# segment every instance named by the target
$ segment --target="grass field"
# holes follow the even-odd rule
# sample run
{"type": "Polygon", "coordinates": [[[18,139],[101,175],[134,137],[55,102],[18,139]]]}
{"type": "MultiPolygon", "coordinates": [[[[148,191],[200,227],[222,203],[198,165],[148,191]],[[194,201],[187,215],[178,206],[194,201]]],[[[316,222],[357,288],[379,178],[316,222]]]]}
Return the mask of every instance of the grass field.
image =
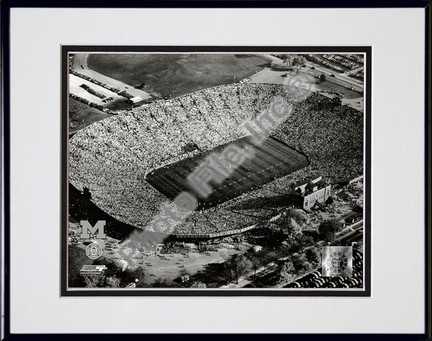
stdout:
{"type": "MultiPolygon", "coordinates": [[[[307,158],[303,155],[277,140],[273,138],[269,137],[260,145],[254,145],[250,136],[246,136],[235,141],[224,145],[219,146],[209,152],[203,153],[194,157],[186,159],[180,161],[158,169],[148,174],[146,179],[151,185],[170,198],[174,198],[183,191],[187,191],[195,194],[198,199],[198,208],[203,209],[215,206],[221,203],[238,196],[249,190],[256,188],[277,178],[280,178],[305,167],[309,164],[307,158]],[[253,156],[245,161],[237,168],[233,166],[231,173],[219,184],[211,181],[212,193],[207,197],[200,196],[189,182],[188,177],[191,173],[201,165],[206,157],[214,153],[220,154],[228,146],[236,146],[243,150],[247,147],[251,147],[253,151],[253,156]]],[[[212,166],[217,169],[217,165],[212,166]]]]}
{"type": "Polygon", "coordinates": [[[88,67],[93,70],[115,79],[119,80],[134,87],[140,88],[157,96],[174,97],[218,85],[229,84],[251,75],[265,67],[269,62],[261,57],[250,55],[218,54],[91,54],[88,58],[88,67]]]}
{"type": "Polygon", "coordinates": [[[72,98],[69,98],[69,133],[73,133],[93,123],[111,116],[97,109],[89,107],[89,106],[78,101],[72,98]]]}

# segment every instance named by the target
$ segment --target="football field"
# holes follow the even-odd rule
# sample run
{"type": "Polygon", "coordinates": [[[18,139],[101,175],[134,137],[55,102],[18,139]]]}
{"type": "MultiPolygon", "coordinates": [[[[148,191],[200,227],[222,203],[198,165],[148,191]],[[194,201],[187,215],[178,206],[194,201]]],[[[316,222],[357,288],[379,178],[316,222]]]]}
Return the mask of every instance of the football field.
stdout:
{"type": "MultiPolygon", "coordinates": [[[[209,152],[203,153],[194,157],[185,159],[158,169],[146,175],[146,181],[172,200],[179,194],[184,191],[194,194],[198,200],[198,209],[204,209],[209,208],[236,197],[247,191],[260,187],[264,184],[306,167],[309,163],[306,156],[294,150],[285,144],[273,138],[269,137],[259,144],[254,144],[250,135],[218,147],[209,152]],[[221,181],[207,180],[203,180],[213,189],[209,195],[203,195],[188,179],[189,175],[198,167],[209,164],[203,161],[214,153],[220,153],[230,147],[250,150],[252,156],[248,158],[238,166],[228,170],[228,176],[221,181]]],[[[217,163],[212,169],[218,171],[217,163]]]]}

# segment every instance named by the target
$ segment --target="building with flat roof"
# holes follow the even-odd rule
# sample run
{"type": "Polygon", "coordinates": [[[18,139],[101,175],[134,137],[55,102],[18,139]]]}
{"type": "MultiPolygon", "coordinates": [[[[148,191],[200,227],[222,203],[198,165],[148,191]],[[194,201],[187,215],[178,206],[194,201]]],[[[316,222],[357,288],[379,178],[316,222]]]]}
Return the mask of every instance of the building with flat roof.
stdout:
{"type": "Polygon", "coordinates": [[[130,100],[132,104],[136,104],[142,101],[144,99],[138,96],[134,96],[136,97],[132,97],[130,100]]]}

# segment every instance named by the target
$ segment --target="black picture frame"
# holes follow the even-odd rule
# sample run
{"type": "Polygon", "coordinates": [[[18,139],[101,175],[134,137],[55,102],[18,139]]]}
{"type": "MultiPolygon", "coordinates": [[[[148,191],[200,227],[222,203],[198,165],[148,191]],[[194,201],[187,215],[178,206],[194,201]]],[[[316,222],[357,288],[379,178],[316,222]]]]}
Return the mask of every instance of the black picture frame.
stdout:
{"type": "MultiPolygon", "coordinates": [[[[320,1],[249,1],[186,1],[182,2],[172,1],[151,1],[145,2],[128,0],[120,2],[111,0],[90,2],[81,0],[74,1],[68,0],[63,1],[25,0],[10,1],[6,0],[1,3],[2,72],[3,83],[2,90],[3,112],[2,120],[3,140],[2,167],[4,171],[2,204],[4,212],[2,228],[4,232],[4,251],[1,259],[4,271],[4,300],[2,304],[5,314],[2,328],[6,340],[20,340],[35,339],[52,340],[60,338],[70,340],[79,338],[85,340],[122,338],[131,340],[142,339],[143,335],[131,334],[116,335],[96,334],[11,334],[10,329],[10,241],[10,188],[9,184],[10,170],[10,104],[9,100],[10,90],[10,63],[9,54],[10,13],[11,9],[20,7],[43,8],[55,7],[62,8],[130,8],[138,7],[145,8],[163,7],[182,8],[204,7],[215,8],[235,8],[239,7],[258,8],[393,8],[424,8],[426,20],[425,59],[426,72],[425,91],[425,185],[425,269],[426,281],[424,286],[425,292],[425,333],[417,334],[273,334],[270,337],[280,340],[290,338],[304,340],[312,339],[331,340],[361,340],[368,339],[391,340],[431,340],[431,241],[431,213],[430,209],[431,197],[431,76],[430,18],[431,14],[431,6],[430,1],[415,0],[411,1],[372,1],[372,0],[344,2],[340,0],[320,1]]],[[[178,335],[150,334],[151,339],[158,340],[168,337],[179,339],[184,338],[189,340],[203,338],[210,340],[222,338],[231,339],[249,336],[226,334],[215,335],[209,334],[186,334],[178,335]]]]}

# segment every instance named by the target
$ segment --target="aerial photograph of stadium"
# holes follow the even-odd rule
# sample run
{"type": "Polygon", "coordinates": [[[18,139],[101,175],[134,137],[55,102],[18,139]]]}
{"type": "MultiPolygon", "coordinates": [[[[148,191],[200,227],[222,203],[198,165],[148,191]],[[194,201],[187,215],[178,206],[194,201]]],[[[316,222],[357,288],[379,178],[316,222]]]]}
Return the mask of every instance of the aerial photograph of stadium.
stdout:
{"type": "Polygon", "coordinates": [[[288,47],[274,52],[250,51],[192,51],[95,49],[64,47],[64,203],[62,287],[66,293],[108,292],[112,295],[130,293],[138,295],[193,292],[198,295],[271,292],[283,295],[305,294],[364,296],[368,290],[370,227],[368,223],[367,162],[368,91],[367,80],[369,73],[368,52],[361,48],[291,52],[288,47]]]}

